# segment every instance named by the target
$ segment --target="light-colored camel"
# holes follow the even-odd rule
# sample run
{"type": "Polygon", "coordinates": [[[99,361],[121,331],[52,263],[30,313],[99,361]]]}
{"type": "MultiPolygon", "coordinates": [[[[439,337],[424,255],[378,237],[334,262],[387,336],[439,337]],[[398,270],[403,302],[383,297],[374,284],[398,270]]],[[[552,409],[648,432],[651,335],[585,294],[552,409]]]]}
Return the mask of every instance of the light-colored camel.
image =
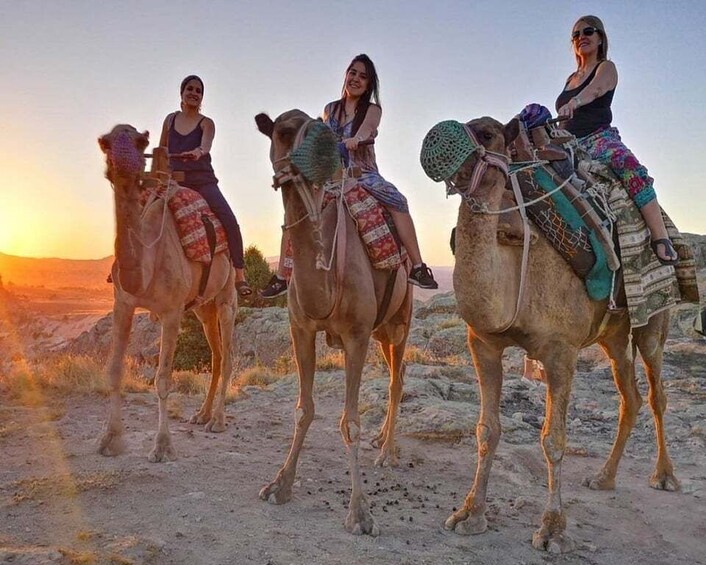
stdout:
{"type": "MultiPolygon", "coordinates": [[[[314,417],[313,385],[316,363],[315,339],[317,332],[326,331],[329,343],[335,343],[345,351],[345,406],[340,422],[340,429],[349,457],[352,491],[345,527],[350,533],[378,535],[379,529],[373,518],[362,488],[358,456],[361,429],[358,404],[361,376],[371,335],[378,341],[390,372],[389,398],[386,418],[378,436],[382,448],[375,464],[396,463],[394,432],[397,410],[401,398],[404,366],[403,358],[411,317],[412,291],[403,268],[398,269],[395,286],[386,315],[376,326],[378,311],[382,303],[389,272],[373,269],[352,218],[345,212],[338,237],[345,231],[345,247],[335,251],[335,260],[345,262],[328,270],[317,269],[317,256],[332,257],[338,215],[336,205],[327,206],[318,219],[314,219],[315,212],[307,208],[301,196],[317,202],[320,189],[304,182],[289,181],[282,184],[282,196],[293,249],[293,271],[288,290],[288,303],[291,333],[298,371],[300,392],[296,410],[293,442],[288,457],[273,481],[259,492],[261,499],[280,504],[291,499],[298,458],[308,429],[314,417]],[[340,266],[344,276],[335,273],[340,266]],[[310,213],[310,221],[302,221],[310,213]]],[[[274,122],[264,113],[256,117],[259,130],[271,139],[270,157],[276,174],[289,165],[288,156],[297,135],[312,120],[300,110],[291,110],[279,116],[274,122]]]]}
{"type": "MultiPolygon", "coordinates": [[[[117,125],[110,133],[99,138],[99,144],[106,157],[107,167],[106,176],[114,189],[116,224],[115,257],[112,274],[114,284],[113,345],[106,376],[110,387],[110,406],[106,429],[99,442],[99,452],[104,455],[116,455],[124,450],[120,391],[124,359],[136,307],[145,308],[158,317],[162,325],[159,364],[155,379],[159,410],[159,422],[154,447],[149,455],[150,461],[172,460],[176,457],[168,427],[167,403],[174,351],[185,305],[197,296],[202,265],[187,259],[182,248],[174,221],[163,197],[145,209],[142,200],[144,188],[142,181],[145,160],[144,151],[148,144],[148,132],[140,134],[130,125],[117,125]]],[[[227,253],[219,253],[214,257],[207,287],[194,311],[203,324],[206,337],[212,352],[212,376],[208,392],[201,408],[192,418],[190,422],[205,424],[208,431],[219,432],[225,429],[225,397],[232,370],[232,337],[237,305],[233,269],[227,253]]]]}
{"type": "MultiPolygon", "coordinates": [[[[669,315],[667,311],[654,315],[646,326],[633,329],[632,336],[627,313],[612,314],[607,325],[601,323],[607,310],[607,301],[596,302],[589,299],[582,282],[544,237],[539,237],[530,251],[525,299],[517,317],[508,329],[502,330],[514,317],[519,289],[522,248],[499,245],[497,241],[498,216],[474,213],[464,201],[460,206],[456,232],[456,259],[453,280],[459,312],[467,324],[468,343],[480,385],[481,408],[476,431],[478,460],[475,479],[462,507],[446,520],[446,528],[464,534],[480,533],[486,530],[486,490],[492,462],[501,434],[499,406],[503,376],[501,358],[506,346],[521,346],[530,357],[542,362],[546,371],[546,410],[541,442],[547,464],[549,496],[540,527],[533,536],[534,548],[567,551],[573,546],[565,532],[566,522],[560,499],[560,470],[566,444],[566,420],[568,403],[579,350],[597,341],[609,357],[615,383],[620,394],[618,430],[610,455],[600,471],[584,483],[592,489],[614,489],[617,467],[642,402],[635,380],[634,365],[637,347],[642,357],[649,385],[649,401],[654,417],[658,448],[656,468],[649,482],[654,488],[668,490],[679,489],[665,445],[662,417],[667,404],[660,378],[663,348],[667,336],[669,315]]],[[[507,144],[517,136],[518,125],[515,119],[506,126],[486,116],[468,123],[480,144],[490,151],[507,156],[507,144]]],[[[499,168],[490,166],[471,197],[491,210],[499,210],[507,179],[499,168]]],[[[468,188],[472,173],[485,152],[475,151],[449,180],[462,192],[468,188]]]]}

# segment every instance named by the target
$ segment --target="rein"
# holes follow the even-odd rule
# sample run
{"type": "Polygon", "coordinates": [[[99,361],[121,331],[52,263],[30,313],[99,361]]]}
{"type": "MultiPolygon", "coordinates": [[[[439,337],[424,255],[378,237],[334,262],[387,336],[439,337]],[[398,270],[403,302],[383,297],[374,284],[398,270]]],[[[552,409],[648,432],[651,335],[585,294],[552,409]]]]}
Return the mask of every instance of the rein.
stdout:
{"type": "Polygon", "coordinates": [[[275,172],[273,179],[273,188],[277,189],[289,182],[293,183],[306,209],[306,214],[293,222],[282,226],[283,231],[289,230],[307,219],[311,221],[313,234],[318,246],[315,266],[316,270],[331,271],[334,261],[336,262],[336,291],[333,303],[328,314],[321,319],[328,319],[339,306],[343,292],[343,285],[347,231],[345,227],[345,208],[343,194],[346,184],[347,176],[344,168],[339,190],[335,193],[337,212],[336,225],[333,237],[330,259],[326,261],[324,257],[324,248],[321,230],[323,200],[325,192],[335,190],[340,182],[327,182],[323,186],[313,185],[298,171],[294,169],[290,159],[292,152],[297,149],[305,137],[310,125],[317,120],[309,119],[303,123],[297,132],[292,148],[286,155],[273,161],[273,165],[284,161],[285,165],[275,172]],[[318,193],[311,193],[318,188],[318,193]]]}

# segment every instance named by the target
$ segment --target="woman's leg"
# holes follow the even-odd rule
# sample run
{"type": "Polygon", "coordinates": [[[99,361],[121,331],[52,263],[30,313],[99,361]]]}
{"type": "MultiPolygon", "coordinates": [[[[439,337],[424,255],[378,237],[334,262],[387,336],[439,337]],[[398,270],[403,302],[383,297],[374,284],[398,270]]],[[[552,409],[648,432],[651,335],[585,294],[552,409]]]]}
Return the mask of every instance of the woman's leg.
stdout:
{"type": "Polygon", "coordinates": [[[236,269],[236,282],[238,275],[238,271],[240,271],[241,280],[244,280],[244,273],[243,242],[242,237],[238,223],[232,210],[216,184],[211,184],[199,188],[198,191],[204,198],[209,206],[223,226],[226,234],[231,258],[233,264],[236,269]]]}
{"type": "Polygon", "coordinates": [[[438,285],[434,279],[432,271],[422,261],[415,229],[411,216],[408,212],[403,212],[388,208],[401,241],[408,253],[413,266],[408,278],[409,282],[422,288],[433,289],[438,288],[438,285]]]}
{"type": "MultiPolygon", "coordinates": [[[[609,166],[621,181],[633,201],[640,211],[650,232],[651,240],[655,242],[662,240],[670,241],[653,186],[653,180],[649,175],[647,170],[637,159],[634,155],[622,142],[616,129],[611,129],[600,134],[590,141],[587,148],[591,157],[599,160],[609,166]]],[[[677,260],[677,256],[671,244],[660,242],[653,247],[658,258],[663,262],[669,262],[677,260]]]]}

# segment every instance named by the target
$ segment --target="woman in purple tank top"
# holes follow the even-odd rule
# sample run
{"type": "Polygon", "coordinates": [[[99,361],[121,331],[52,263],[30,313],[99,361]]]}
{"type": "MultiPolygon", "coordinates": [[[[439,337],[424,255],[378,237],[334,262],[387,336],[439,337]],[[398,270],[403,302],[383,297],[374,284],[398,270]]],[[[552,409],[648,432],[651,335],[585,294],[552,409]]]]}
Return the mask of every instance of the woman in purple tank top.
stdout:
{"type": "Polygon", "coordinates": [[[180,87],[181,101],[181,111],[170,113],[164,121],[159,145],[168,147],[172,171],[184,172],[184,180],[181,184],[201,194],[223,226],[227,237],[229,250],[236,274],[235,285],[239,295],[245,297],[252,294],[252,290],[245,280],[244,272],[243,244],[240,229],[234,214],[218,187],[218,182],[211,164],[210,152],[215,134],[215,125],[212,119],[200,113],[204,90],[203,82],[197,75],[190,75],[183,80],[180,87]]]}
{"type": "Polygon", "coordinates": [[[573,26],[571,41],[578,69],[570,75],[556,102],[558,115],[567,118],[566,129],[577,137],[578,144],[593,158],[610,167],[619,178],[642,215],[650,232],[652,248],[661,264],[672,265],[678,263],[678,256],[669,239],[653,185],[653,180],[646,169],[622,142],[617,128],[611,126],[612,117],[611,104],[618,80],[616,65],[607,59],[608,39],[603,23],[597,16],[582,16],[573,26]]]}

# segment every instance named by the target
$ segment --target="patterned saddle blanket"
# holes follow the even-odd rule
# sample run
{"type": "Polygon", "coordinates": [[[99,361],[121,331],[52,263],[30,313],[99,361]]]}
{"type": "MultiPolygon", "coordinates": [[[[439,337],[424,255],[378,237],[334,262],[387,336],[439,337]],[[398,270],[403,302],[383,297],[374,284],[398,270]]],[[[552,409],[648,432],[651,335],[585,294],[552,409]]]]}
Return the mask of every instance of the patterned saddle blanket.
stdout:
{"type": "MultiPolygon", "coordinates": [[[[395,269],[404,263],[407,257],[405,249],[398,242],[398,238],[394,230],[394,224],[392,218],[385,209],[362,185],[358,184],[344,191],[344,202],[357,227],[359,235],[364,244],[373,269],[395,269]]],[[[291,244],[291,239],[285,251],[284,267],[285,275],[288,280],[291,275],[293,264],[291,244]]],[[[328,191],[324,196],[323,207],[335,201],[335,196],[328,191]]]]}
{"type": "MultiPolygon", "coordinates": [[[[569,200],[562,192],[558,191],[548,197],[526,208],[528,217],[583,281],[589,296],[593,300],[603,300],[610,295],[612,281],[612,273],[608,267],[605,253],[593,231],[586,224],[569,200]]],[[[563,181],[554,172],[543,166],[516,172],[517,177],[524,200],[528,202],[544,196],[559,185],[563,181]]]]}
{"type": "MultiPolygon", "coordinates": [[[[216,240],[214,255],[226,251],[228,248],[225,230],[202,196],[194,190],[172,183],[168,192],[168,207],[175,221],[180,241],[186,256],[190,260],[206,264],[210,263],[213,258],[207,236],[207,222],[211,224],[215,230],[216,240]]],[[[162,198],[166,188],[161,186],[157,190],[157,195],[162,198]]],[[[146,206],[149,206],[158,199],[154,197],[146,202],[146,206]]]]}

